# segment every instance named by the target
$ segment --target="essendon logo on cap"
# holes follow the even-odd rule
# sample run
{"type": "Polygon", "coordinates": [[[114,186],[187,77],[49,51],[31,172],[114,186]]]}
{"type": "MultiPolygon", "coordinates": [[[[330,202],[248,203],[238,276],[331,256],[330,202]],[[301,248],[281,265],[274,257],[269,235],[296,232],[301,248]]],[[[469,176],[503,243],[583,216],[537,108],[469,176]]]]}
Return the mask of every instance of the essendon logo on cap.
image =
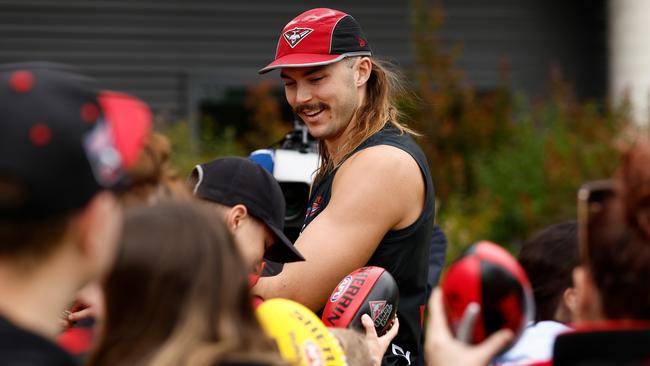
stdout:
{"type": "Polygon", "coordinates": [[[292,49],[293,48],[311,33],[314,31],[310,28],[300,28],[296,27],[283,33],[283,37],[292,49]]]}
{"type": "Polygon", "coordinates": [[[102,118],[95,125],[83,138],[83,145],[89,162],[96,180],[101,186],[106,187],[112,186],[117,182],[121,175],[121,169],[122,157],[119,152],[114,146],[111,132],[108,126],[102,118]]]}

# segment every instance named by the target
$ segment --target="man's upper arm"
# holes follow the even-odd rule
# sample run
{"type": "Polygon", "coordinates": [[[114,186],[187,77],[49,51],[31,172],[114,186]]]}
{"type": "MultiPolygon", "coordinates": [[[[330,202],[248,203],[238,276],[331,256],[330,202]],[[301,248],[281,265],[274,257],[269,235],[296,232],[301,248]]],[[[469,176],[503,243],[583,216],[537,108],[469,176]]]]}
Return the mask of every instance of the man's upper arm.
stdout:
{"type": "Polygon", "coordinates": [[[320,309],[326,301],[327,297],[343,276],[355,269],[365,265],[386,233],[400,224],[413,208],[421,205],[412,203],[418,189],[414,186],[413,177],[423,185],[418,165],[406,152],[390,146],[376,146],[362,151],[349,159],[338,171],[333,184],[331,197],[327,206],[305,229],[295,244],[307,261],[285,264],[283,271],[278,276],[261,279],[256,290],[264,297],[286,297],[300,302],[314,310],[320,309]]]}

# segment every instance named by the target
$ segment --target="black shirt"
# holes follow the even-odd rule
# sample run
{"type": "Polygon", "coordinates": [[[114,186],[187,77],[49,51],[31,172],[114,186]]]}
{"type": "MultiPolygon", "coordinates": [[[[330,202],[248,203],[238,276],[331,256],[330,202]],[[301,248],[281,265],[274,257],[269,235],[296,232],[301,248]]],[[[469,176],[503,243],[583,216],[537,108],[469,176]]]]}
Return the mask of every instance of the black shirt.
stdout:
{"type": "MultiPolygon", "coordinates": [[[[400,296],[397,313],[400,324],[400,330],[385,354],[382,365],[423,365],[422,349],[423,345],[422,319],[426,302],[429,252],[429,245],[432,235],[434,212],[434,195],[431,177],[425,155],[409,134],[401,132],[389,123],[383,129],[363,142],[350,156],[366,148],[379,145],[393,146],[409,153],[419,166],[426,186],[425,204],[421,214],[413,224],[403,229],[388,232],[380,242],[366,265],[383,267],[392,274],[398,284],[400,296]]],[[[337,169],[315,181],[312,191],[303,230],[326,208],[331,196],[332,185],[337,169]]],[[[381,209],[381,197],[377,198],[378,205],[377,209],[381,209]]]]}
{"type": "Polygon", "coordinates": [[[5,318],[0,316],[0,365],[5,366],[77,366],[75,360],[66,352],[48,339],[16,326],[10,322],[5,318]]]}

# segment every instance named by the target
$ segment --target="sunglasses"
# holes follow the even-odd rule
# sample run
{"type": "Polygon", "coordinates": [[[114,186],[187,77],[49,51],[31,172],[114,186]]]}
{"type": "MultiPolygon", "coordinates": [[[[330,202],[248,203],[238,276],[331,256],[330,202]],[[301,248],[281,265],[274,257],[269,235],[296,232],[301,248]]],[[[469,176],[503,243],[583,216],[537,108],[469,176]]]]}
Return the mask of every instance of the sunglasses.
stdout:
{"type": "Polygon", "coordinates": [[[616,196],[613,180],[600,180],[586,183],[579,188],[578,195],[578,234],[580,258],[584,264],[589,258],[589,249],[592,238],[594,238],[597,232],[602,230],[603,225],[607,224],[607,217],[616,196]]]}

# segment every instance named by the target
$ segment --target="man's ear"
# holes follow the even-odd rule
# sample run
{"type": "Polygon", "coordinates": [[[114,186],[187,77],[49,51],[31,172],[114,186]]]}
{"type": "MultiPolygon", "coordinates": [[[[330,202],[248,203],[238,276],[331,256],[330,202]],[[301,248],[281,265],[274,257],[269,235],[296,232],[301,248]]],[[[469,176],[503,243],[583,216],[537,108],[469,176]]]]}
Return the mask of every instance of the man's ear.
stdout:
{"type": "Polygon", "coordinates": [[[569,287],[563,292],[562,297],[564,303],[569,310],[573,313],[575,313],[577,309],[577,296],[575,288],[571,287],[569,287]]]}
{"type": "Polygon", "coordinates": [[[556,314],[555,319],[563,323],[570,323],[574,321],[578,315],[578,306],[576,289],[573,287],[567,287],[562,293],[556,314]]]}
{"type": "Polygon", "coordinates": [[[601,302],[600,296],[598,290],[593,282],[588,270],[583,266],[578,266],[573,271],[573,277],[575,302],[575,306],[572,310],[575,316],[574,322],[579,322],[599,320],[602,319],[601,302]]]}
{"type": "Polygon", "coordinates": [[[229,209],[226,214],[225,218],[227,227],[232,231],[236,230],[248,216],[246,205],[238,204],[229,209]]]}
{"type": "Polygon", "coordinates": [[[355,71],[355,78],[356,86],[359,87],[363,85],[367,82],[370,77],[372,70],[372,62],[369,57],[360,57],[356,64],[355,71]]]}

